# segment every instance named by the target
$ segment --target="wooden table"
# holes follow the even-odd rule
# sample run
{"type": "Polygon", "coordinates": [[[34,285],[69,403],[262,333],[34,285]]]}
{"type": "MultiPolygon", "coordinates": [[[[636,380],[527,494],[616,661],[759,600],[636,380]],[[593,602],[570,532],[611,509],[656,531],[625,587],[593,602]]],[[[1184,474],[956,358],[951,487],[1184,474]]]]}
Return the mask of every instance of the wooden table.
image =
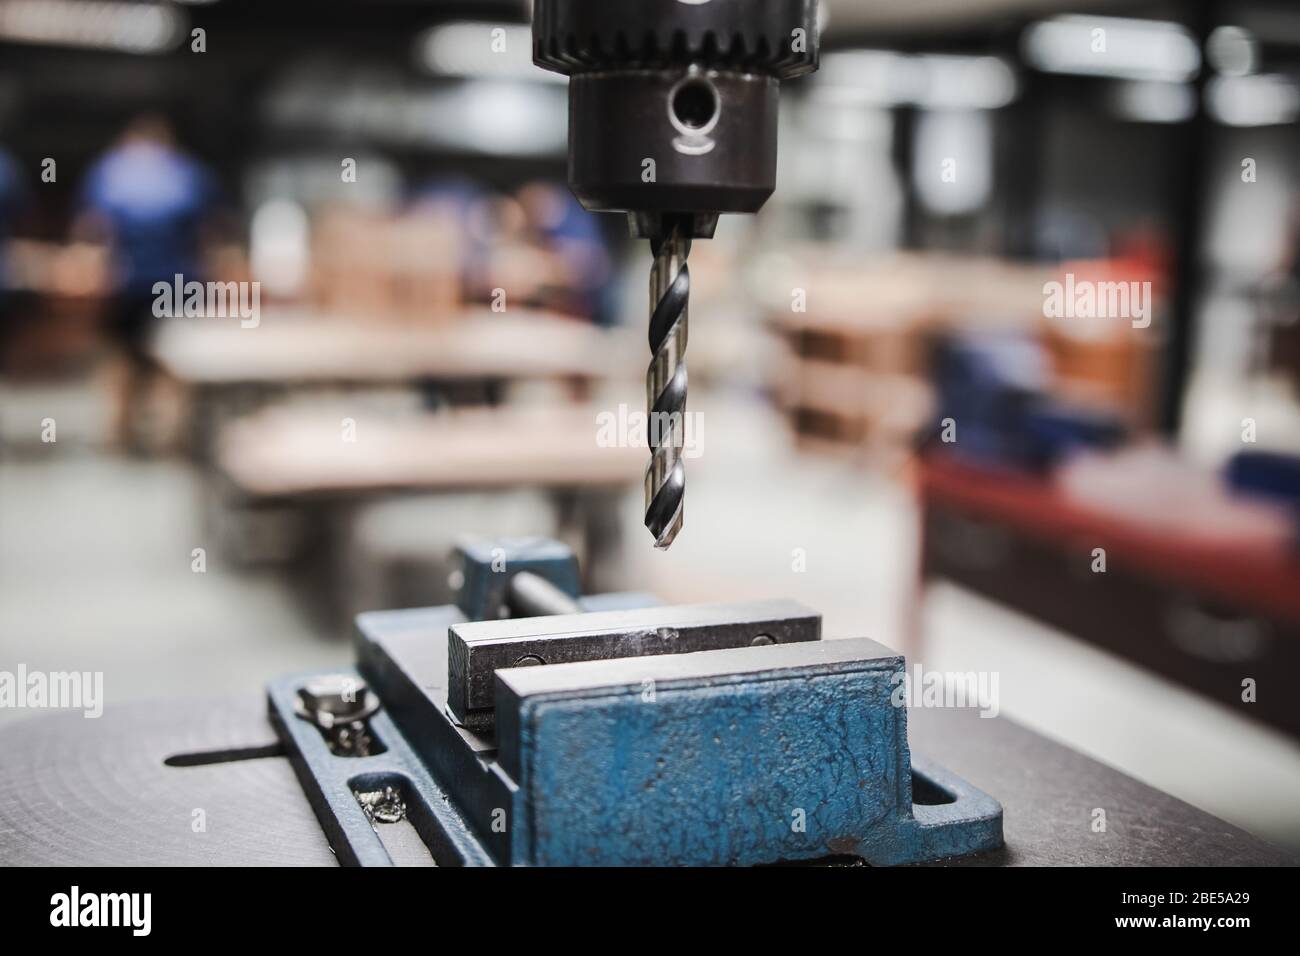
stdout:
{"type": "MultiPolygon", "coordinates": [[[[625,493],[642,481],[647,452],[643,447],[600,447],[595,409],[562,405],[545,408],[480,408],[395,418],[366,414],[341,403],[314,409],[268,409],[227,425],[217,439],[213,461],[220,506],[226,514],[248,514],[288,508],[307,515],[320,555],[333,552],[358,505],[387,495],[537,488],[547,491],[556,504],[561,524],[575,529],[582,541],[581,556],[589,581],[600,581],[599,569],[618,560],[622,520],[619,506],[625,493]],[[349,416],[355,424],[354,441],[346,440],[343,419],[349,416]]],[[[452,530],[472,534],[473,527],[452,530]]]]}
{"type": "Polygon", "coordinates": [[[592,382],[610,378],[636,379],[643,371],[642,343],[628,330],[609,331],[547,312],[518,308],[502,313],[473,308],[435,325],[270,310],[255,328],[241,328],[238,318],[165,319],[152,342],[152,353],[163,370],[191,392],[193,403],[188,430],[191,453],[200,461],[211,460],[215,439],[226,423],[306,388],[347,390],[388,385],[430,388],[451,401],[499,402],[507,382],[548,381],[564,383],[575,398],[587,398],[592,382]]]}
{"type": "Polygon", "coordinates": [[[334,410],[270,409],[229,425],[218,439],[216,465],[238,494],[247,499],[266,500],[358,497],[403,490],[450,491],[529,487],[576,489],[625,487],[640,480],[647,456],[644,447],[599,447],[596,410],[563,406],[529,409],[471,409],[394,419],[354,413],[355,440],[348,440],[342,424],[346,405],[335,405],[334,410]]]}
{"type": "Polygon", "coordinates": [[[299,312],[270,312],[253,328],[241,328],[238,318],[166,319],[154,338],[153,353],[163,368],[184,384],[209,387],[291,383],[340,384],[482,379],[592,379],[637,370],[635,345],[627,335],[549,313],[515,307],[502,314],[481,307],[432,325],[310,314],[299,312]]]}
{"type": "MultiPolygon", "coordinates": [[[[918,478],[923,520],[919,595],[929,580],[944,577],[1145,667],[1241,712],[1300,737],[1300,708],[1295,705],[1294,686],[1300,679],[1300,556],[1280,548],[1218,541],[1198,534],[1194,515],[1182,530],[1156,529],[1076,502],[1044,478],[972,467],[935,455],[922,462],[918,478]],[[1242,678],[1257,680],[1258,699],[1249,705],[1242,701],[1242,678]],[[1093,548],[1105,548],[1107,572],[1091,571],[1093,548]]],[[[913,628],[909,656],[919,653],[920,628],[913,628]]]]}

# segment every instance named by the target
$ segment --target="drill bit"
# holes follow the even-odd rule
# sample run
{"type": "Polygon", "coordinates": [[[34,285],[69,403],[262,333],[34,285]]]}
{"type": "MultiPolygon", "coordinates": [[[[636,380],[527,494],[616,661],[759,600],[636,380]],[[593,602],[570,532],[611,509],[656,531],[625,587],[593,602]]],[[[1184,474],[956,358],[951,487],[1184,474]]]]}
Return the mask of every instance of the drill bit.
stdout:
{"type": "Polygon", "coordinates": [[[655,538],[656,548],[668,549],[683,524],[684,468],[681,456],[685,438],[685,407],[687,388],[687,369],[684,357],[687,344],[687,320],[690,280],[687,259],[691,244],[690,233],[681,221],[670,221],[651,241],[654,263],[651,269],[649,343],[652,356],[647,372],[648,440],[651,456],[645,475],[645,525],[655,538]]]}

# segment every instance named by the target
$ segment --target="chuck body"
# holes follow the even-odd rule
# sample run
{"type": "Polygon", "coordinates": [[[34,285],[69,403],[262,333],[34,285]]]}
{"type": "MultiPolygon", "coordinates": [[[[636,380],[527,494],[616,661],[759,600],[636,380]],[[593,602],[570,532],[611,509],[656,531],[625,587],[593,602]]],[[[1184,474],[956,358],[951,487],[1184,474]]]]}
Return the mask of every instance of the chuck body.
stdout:
{"type": "Polygon", "coordinates": [[[537,0],[534,12],[534,61],[540,66],[569,76],[569,180],[574,193],[588,210],[646,213],[754,213],[775,189],[779,81],[813,71],[817,63],[816,0],[537,0]]]}

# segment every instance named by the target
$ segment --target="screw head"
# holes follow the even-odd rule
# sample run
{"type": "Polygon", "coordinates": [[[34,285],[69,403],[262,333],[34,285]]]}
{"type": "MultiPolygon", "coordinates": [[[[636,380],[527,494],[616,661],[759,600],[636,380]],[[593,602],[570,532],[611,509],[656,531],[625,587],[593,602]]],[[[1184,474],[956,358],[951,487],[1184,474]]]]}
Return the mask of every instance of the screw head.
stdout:
{"type": "Polygon", "coordinates": [[[305,712],[317,718],[328,717],[330,723],[358,719],[366,713],[369,703],[369,692],[366,683],[359,676],[344,674],[333,674],[312,678],[298,690],[298,698],[305,712]]]}

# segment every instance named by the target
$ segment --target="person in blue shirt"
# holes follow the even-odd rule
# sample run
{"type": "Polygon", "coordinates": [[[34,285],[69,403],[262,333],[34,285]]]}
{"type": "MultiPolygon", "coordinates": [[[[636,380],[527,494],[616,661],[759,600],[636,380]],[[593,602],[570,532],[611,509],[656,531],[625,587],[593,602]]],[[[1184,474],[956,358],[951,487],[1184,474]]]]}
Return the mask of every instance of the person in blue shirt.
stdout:
{"type": "Polygon", "coordinates": [[[114,145],[89,168],[82,185],[78,231],[84,237],[109,244],[112,281],[107,331],[125,357],[126,371],[117,399],[116,432],[125,447],[138,447],[131,423],[131,411],[152,386],[156,370],[147,348],[155,325],[153,288],[156,282],[174,283],[178,274],[186,281],[202,281],[202,229],[216,206],[217,184],[209,169],[176,147],[170,127],[163,118],[149,114],[134,118],[114,145]]]}
{"type": "Polygon", "coordinates": [[[528,231],[537,242],[556,256],[562,267],[565,291],[559,306],[563,311],[589,318],[597,325],[612,325],[617,316],[616,281],[611,252],[597,216],[582,207],[567,188],[551,182],[539,181],[526,184],[514,196],[524,209],[528,231]]]}

